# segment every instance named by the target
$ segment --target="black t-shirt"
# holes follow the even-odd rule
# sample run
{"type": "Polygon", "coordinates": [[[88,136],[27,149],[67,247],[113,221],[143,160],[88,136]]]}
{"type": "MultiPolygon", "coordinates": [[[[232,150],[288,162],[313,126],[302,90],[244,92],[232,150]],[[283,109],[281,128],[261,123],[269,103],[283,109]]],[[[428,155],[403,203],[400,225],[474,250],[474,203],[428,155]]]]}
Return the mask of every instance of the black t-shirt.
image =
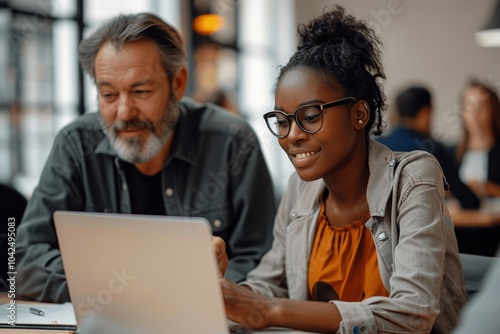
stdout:
{"type": "Polygon", "coordinates": [[[128,185],[132,209],[132,213],[137,214],[166,215],[165,207],[163,201],[161,181],[161,171],[151,176],[142,174],[133,164],[125,162],[123,164],[126,178],[128,185]]]}

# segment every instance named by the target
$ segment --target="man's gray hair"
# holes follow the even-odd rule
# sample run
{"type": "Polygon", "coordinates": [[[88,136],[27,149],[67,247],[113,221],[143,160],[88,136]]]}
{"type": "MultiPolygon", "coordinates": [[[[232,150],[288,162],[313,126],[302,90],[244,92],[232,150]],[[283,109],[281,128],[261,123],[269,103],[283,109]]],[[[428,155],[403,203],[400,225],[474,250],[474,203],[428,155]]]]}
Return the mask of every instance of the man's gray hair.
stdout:
{"type": "Polygon", "coordinates": [[[127,43],[140,40],[150,40],[156,45],[164,66],[168,79],[171,80],[178,71],[181,68],[186,64],[187,60],[182,38],[179,32],[174,28],[155,15],[147,13],[140,13],[138,14],[120,15],[113,18],[106,22],[88,37],[82,40],[79,47],[79,57],[82,68],[95,82],[95,66],[96,56],[101,46],[106,43],[109,43],[116,48],[121,48],[127,43]]]}

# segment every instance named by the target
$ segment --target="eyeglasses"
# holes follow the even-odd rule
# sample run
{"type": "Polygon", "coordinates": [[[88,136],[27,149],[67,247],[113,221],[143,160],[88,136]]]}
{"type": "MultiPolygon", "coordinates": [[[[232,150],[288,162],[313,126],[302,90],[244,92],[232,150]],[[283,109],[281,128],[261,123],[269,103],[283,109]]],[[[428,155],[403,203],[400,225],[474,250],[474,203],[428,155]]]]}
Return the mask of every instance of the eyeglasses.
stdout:
{"type": "Polygon", "coordinates": [[[297,108],[293,114],[288,114],[282,111],[276,110],[264,114],[263,116],[269,129],[273,135],[279,138],[285,138],[289,133],[291,125],[289,120],[293,119],[301,130],[312,135],[321,129],[323,122],[323,113],[325,109],[356,101],[355,97],[347,97],[338,100],[323,104],[315,105],[305,105],[297,108]]]}

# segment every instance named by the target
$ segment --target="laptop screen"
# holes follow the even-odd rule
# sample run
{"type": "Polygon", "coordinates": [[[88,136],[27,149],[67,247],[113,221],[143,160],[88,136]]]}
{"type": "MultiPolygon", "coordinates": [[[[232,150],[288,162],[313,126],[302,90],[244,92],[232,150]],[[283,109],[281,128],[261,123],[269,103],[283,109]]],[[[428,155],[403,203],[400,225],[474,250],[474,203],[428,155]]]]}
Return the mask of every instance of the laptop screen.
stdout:
{"type": "Polygon", "coordinates": [[[217,274],[216,258],[211,245],[211,232],[209,223],[204,218],[70,212],[56,211],[53,216],[70,295],[75,311],[79,333],[96,332],[96,328],[105,328],[108,334],[115,329],[117,333],[229,333],[217,274]]]}

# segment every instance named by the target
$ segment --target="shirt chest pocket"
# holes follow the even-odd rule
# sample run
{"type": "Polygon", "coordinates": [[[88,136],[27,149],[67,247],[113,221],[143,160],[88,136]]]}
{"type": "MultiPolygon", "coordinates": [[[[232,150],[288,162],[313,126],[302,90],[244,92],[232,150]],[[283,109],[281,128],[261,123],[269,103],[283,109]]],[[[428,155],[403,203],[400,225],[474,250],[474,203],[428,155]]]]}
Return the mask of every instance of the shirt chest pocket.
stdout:
{"type": "Polygon", "coordinates": [[[228,204],[219,204],[221,205],[216,205],[193,212],[193,216],[197,216],[206,218],[209,222],[211,226],[213,234],[219,236],[224,237],[228,232],[229,228],[231,224],[231,216],[228,204]]]}

